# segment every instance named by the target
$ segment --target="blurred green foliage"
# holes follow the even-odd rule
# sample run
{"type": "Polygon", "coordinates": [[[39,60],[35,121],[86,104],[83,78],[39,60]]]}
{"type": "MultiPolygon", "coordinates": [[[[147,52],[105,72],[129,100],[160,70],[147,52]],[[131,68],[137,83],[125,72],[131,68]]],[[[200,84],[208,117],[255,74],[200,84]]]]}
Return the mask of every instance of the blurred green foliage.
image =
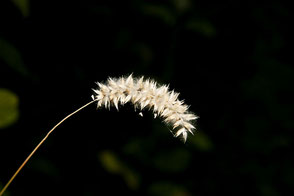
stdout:
{"type": "Polygon", "coordinates": [[[150,187],[148,191],[149,195],[156,196],[191,196],[191,192],[190,194],[185,188],[178,185],[179,184],[174,184],[166,182],[154,182],[150,187]]]}
{"type": "MultiPolygon", "coordinates": [[[[10,196],[11,195],[9,191],[7,191],[2,195],[5,196],[10,196]]],[[[1,191],[3,187],[4,187],[1,183],[0,181],[0,189],[1,191]]]]}
{"type": "Polygon", "coordinates": [[[206,37],[212,37],[216,35],[216,31],[212,24],[208,21],[193,19],[191,19],[191,20],[187,22],[186,27],[189,31],[190,30],[194,31],[206,37]]]}
{"type": "Polygon", "coordinates": [[[105,81],[109,76],[115,77],[132,73],[136,76],[142,75],[153,78],[160,83],[170,84],[170,88],[180,92],[180,96],[200,118],[196,123],[197,131],[188,137],[188,141],[184,144],[173,136],[159,118],[153,119],[152,111],[143,111],[144,117],[139,117],[132,106],[126,105],[118,111],[102,109],[95,111],[95,106],[89,107],[62,124],[44,144],[9,190],[12,195],[115,195],[119,194],[132,195],[178,196],[193,195],[293,195],[294,175],[292,156],[293,152],[294,104],[293,32],[291,28],[294,16],[290,3],[275,0],[264,3],[253,1],[194,1],[190,0],[144,1],[139,0],[121,1],[49,1],[5,0],[0,2],[0,145],[1,153],[0,178],[2,186],[15,170],[22,159],[58,120],[91,99],[91,88],[96,88],[95,81],[105,81]]]}
{"type": "Polygon", "coordinates": [[[24,76],[27,76],[29,72],[28,71],[24,64],[23,60],[19,51],[10,43],[4,39],[0,37],[0,60],[2,60],[8,66],[15,71],[24,76]]]}
{"type": "Polygon", "coordinates": [[[21,12],[24,17],[28,17],[29,15],[30,8],[29,6],[30,0],[11,0],[15,5],[21,12]]]}
{"type": "Polygon", "coordinates": [[[56,176],[60,175],[60,171],[58,171],[58,169],[54,163],[52,163],[52,161],[45,159],[41,157],[39,157],[39,158],[32,161],[31,166],[34,170],[35,171],[43,174],[47,176],[56,176]]]}
{"type": "Polygon", "coordinates": [[[5,128],[11,125],[16,122],[19,117],[19,101],[18,96],[14,93],[7,89],[0,88],[0,129],[5,128]]]}
{"type": "Polygon", "coordinates": [[[117,156],[114,152],[107,150],[103,150],[105,151],[100,152],[98,156],[99,160],[104,168],[109,172],[114,174],[121,175],[124,180],[129,188],[133,190],[134,190],[138,189],[139,185],[139,179],[137,174],[129,168],[125,166],[125,164],[120,161],[117,156]]]}
{"type": "Polygon", "coordinates": [[[183,172],[188,166],[190,162],[191,156],[191,155],[187,149],[183,148],[178,148],[176,149],[168,149],[166,152],[162,151],[157,154],[153,157],[153,162],[155,167],[162,171],[167,172],[173,173],[174,172],[183,172]]]}
{"type": "Polygon", "coordinates": [[[146,4],[142,6],[142,12],[150,16],[158,19],[163,21],[163,23],[170,25],[174,25],[175,23],[175,15],[167,8],[169,7],[157,5],[151,4],[146,4]]]}
{"type": "Polygon", "coordinates": [[[197,150],[204,151],[209,151],[213,149],[213,143],[209,137],[202,131],[197,132],[196,130],[195,136],[190,138],[191,145],[193,145],[197,150]]]}

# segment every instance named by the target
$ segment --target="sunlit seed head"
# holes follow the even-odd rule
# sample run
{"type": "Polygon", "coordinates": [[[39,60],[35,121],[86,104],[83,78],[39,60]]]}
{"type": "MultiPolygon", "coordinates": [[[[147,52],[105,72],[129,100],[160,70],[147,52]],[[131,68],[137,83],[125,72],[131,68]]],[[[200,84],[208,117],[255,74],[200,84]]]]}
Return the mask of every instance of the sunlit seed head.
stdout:
{"type": "MultiPolygon", "coordinates": [[[[192,121],[198,118],[198,117],[188,111],[188,106],[184,104],[184,102],[178,99],[179,94],[173,91],[169,91],[168,85],[159,86],[155,81],[148,79],[144,80],[144,77],[138,78],[134,78],[131,74],[127,77],[113,78],[109,78],[105,84],[97,83],[99,88],[94,90],[94,97],[97,101],[97,107],[102,107],[109,108],[112,104],[118,111],[119,107],[119,104],[123,105],[129,102],[141,111],[146,108],[151,110],[154,114],[154,119],[158,116],[162,117],[164,121],[172,127],[175,132],[174,136],[177,137],[181,136],[185,142],[189,131],[192,135],[193,133],[194,128],[192,121]]],[[[139,115],[143,116],[142,112],[140,112],[139,115]]]]}

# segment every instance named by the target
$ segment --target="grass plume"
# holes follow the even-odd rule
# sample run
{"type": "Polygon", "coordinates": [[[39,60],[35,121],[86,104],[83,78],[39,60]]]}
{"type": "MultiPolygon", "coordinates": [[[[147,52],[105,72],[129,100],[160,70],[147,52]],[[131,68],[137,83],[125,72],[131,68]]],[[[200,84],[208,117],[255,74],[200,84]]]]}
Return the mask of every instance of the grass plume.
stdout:
{"type": "Polygon", "coordinates": [[[52,128],[27,157],[0,192],[0,196],[2,196],[7,188],[30,159],[37,150],[54,130],[67,119],[89,105],[96,102],[98,108],[103,107],[110,108],[110,106],[114,106],[118,111],[119,105],[123,105],[129,102],[133,104],[135,108],[142,110],[147,108],[153,111],[155,117],[159,116],[159,117],[163,118],[164,122],[172,126],[175,137],[181,136],[184,142],[187,140],[188,133],[193,134],[194,127],[192,122],[199,117],[188,111],[188,106],[184,104],[184,102],[178,99],[179,93],[169,90],[167,85],[158,85],[155,81],[148,79],[144,79],[144,77],[138,78],[134,78],[131,74],[129,77],[109,78],[105,84],[97,83],[98,87],[97,89],[93,89],[94,95],[92,96],[93,100],[71,113],[64,118],[52,128]]]}
{"type": "Polygon", "coordinates": [[[109,78],[105,84],[97,83],[99,88],[94,90],[95,94],[92,98],[98,100],[97,103],[98,108],[103,106],[109,108],[112,104],[118,111],[119,105],[123,105],[126,103],[131,102],[136,109],[144,110],[142,109],[147,108],[153,111],[155,117],[157,116],[162,117],[167,124],[171,125],[175,132],[174,136],[176,137],[181,136],[185,143],[189,131],[192,135],[195,128],[192,122],[199,117],[188,111],[188,106],[182,101],[178,100],[179,93],[173,91],[169,91],[168,86],[166,85],[159,86],[155,81],[148,79],[144,80],[144,77],[139,78],[135,78],[131,75],[127,77],[115,78],[109,78]]]}

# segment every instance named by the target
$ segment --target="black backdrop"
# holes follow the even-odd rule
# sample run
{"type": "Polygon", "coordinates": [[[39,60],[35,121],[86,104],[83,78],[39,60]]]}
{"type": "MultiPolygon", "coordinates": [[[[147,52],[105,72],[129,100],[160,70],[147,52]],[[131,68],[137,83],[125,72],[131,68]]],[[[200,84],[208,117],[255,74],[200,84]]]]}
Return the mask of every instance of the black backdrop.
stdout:
{"type": "Polygon", "coordinates": [[[189,135],[186,144],[172,137],[168,129],[160,119],[153,119],[151,111],[145,111],[142,119],[130,104],[120,108],[119,113],[114,109],[96,109],[95,105],[90,106],[62,124],[36,153],[8,189],[7,194],[14,195],[112,195],[116,194],[141,195],[245,195],[293,195],[294,173],[292,156],[293,136],[293,60],[292,56],[293,38],[293,12],[289,5],[277,0],[258,4],[253,1],[242,1],[201,2],[189,0],[149,1],[37,1],[32,0],[0,1],[0,61],[0,87],[16,94],[19,101],[19,118],[9,126],[0,129],[0,186],[2,187],[25,158],[51,127],[69,113],[91,100],[92,88],[96,88],[95,82],[130,74],[153,78],[161,84],[170,84],[170,88],[180,92],[180,96],[200,118],[196,124],[197,130],[194,136],[189,135]]]}

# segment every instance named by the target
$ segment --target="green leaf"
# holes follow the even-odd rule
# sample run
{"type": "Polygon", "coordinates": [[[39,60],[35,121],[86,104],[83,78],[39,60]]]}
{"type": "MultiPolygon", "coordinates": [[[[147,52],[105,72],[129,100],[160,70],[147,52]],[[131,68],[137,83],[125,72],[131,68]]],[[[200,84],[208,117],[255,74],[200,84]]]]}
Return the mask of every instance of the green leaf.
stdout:
{"type": "Polygon", "coordinates": [[[102,165],[108,172],[113,173],[120,173],[123,169],[122,163],[121,163],[113,152],[105,150],[105,151],[100,152],[99,157],[99,159],[102,165]]]}
{"type": "Polygon", "coordinates": [[[25,66],[23,62],[23,60],[18,50],[10,43],[5,40],[0,38],[0,60],[2,60],[9,66],[16,71],[25,76],[27,76],[29,72],[28,71],[25,66]]]}
{"type": "Polygon", "coordinates": [[[29,14],[29,0],[11,0],[15,5],[21,12],[24,17],[27,17],[29,14]]]}
{"type": "Polygon", "coordinates": [[[113,152],[105,150],[99,153],[98,157],[103,167],[110,173],[117,174],[121,176],[122,177],[129,188],[134,190],[138,188],[139,186],[139,177],[136,173],[126,166],[125,165],[125,164],[118,159],[118,158],[113,152]]]}
{"type": "Polygon", "coordinates": [[[17,95],[10,91],[9,90],[0,88],[0,128],[4,128],[9,126],[16,122],[19,116],[19,112],[18,107],[19,100],[17,95]]]}
{"type": "Polygon", "coordinates": [[[123,173],[122,172],[125,181],[127,185],[130,189],[134,190],[138,189],[139,185],[139,177],[136,173],[131,170],[126,168],[123,173]]]}

